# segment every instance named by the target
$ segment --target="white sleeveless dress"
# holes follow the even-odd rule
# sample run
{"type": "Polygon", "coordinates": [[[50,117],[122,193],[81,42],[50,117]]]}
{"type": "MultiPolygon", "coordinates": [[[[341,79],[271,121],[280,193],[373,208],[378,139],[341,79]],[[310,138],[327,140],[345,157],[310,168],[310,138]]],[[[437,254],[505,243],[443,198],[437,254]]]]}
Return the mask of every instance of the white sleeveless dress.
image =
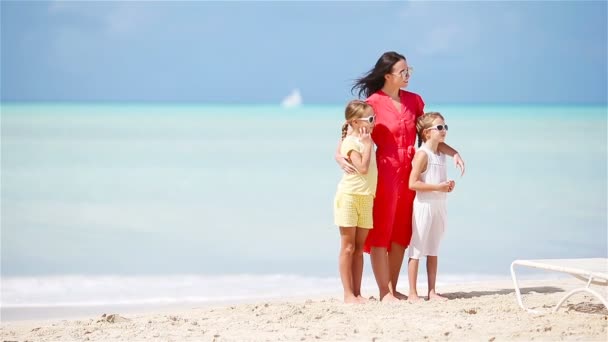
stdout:
{"type": "MultiPolygon", "coordinates": [[[[437,256],[439,245],[445,231],[447,218],[446,201],[447,193],[435,191],[417,191],[413,207],[413,212],[412,237],[409,248],[409,258],[418,259],[423,256],[437,256]]],[[[428,159],[427,168],[421,175],[421,180],[426,183],[431,184],[438,184],[447,180],[446,158],[442,153],[436,154],[423,144],[419,149],[426,153],[428,159]]]]}

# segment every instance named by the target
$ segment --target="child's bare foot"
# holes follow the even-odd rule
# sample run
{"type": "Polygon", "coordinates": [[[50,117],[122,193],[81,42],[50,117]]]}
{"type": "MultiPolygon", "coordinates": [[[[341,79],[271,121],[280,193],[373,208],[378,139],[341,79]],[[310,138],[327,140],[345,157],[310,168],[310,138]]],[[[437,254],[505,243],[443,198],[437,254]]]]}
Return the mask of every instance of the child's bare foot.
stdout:
{"type": "Polygon", "coordinates": [[[436,293],[429,293],[428,298],[429,301],[433,300],[440,301],[446,301],[449,299],[446,297],[444,297],[436,293]]]}
{"type": "Polygon", "coordinates": [[[389,291],[381,300],[381,302],[388,303],[399,302],[399,299],[394,296],[389,291]]]}
{"type": "Polygon", "coordinates": [[[368,299],[360,295],[356,297],[358,301],[358,303],[363,304],[367,303],[368,301],[368,299]]]}
{"type": "Polygon", "coordinates": [[[358,298],[353,295],[349,295],[351,296],[345,296],[344,299],[344,303],[347,304],[355,304],[359,303],[358,298]]]}
{"type": "Polygon", "coordinates": [[[408,298],[408,302],[413,303],[414,303],[418,302],[422,300],[417,294],[410,294],[408,298]]]}

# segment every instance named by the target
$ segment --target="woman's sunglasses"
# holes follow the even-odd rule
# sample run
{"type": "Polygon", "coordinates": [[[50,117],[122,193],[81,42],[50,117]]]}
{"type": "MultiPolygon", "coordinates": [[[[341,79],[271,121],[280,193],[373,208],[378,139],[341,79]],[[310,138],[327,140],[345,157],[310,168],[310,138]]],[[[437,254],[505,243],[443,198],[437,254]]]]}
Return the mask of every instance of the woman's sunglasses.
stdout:
{"type": "Polygon", "coordinates": [[[446,124],[442,125],[438,125],[427,128],[428,129],[435,129],[439,131],[441,131],[445,129],[447,132],[448,128],[448,125],[446,124]]]}
{"type": "Polygon", "coordinates": [[[374,123],[375,119],[375,116],[368,116],[370,117],[357,118],[356,120],[366,121],[371,124],[374,123]]]}

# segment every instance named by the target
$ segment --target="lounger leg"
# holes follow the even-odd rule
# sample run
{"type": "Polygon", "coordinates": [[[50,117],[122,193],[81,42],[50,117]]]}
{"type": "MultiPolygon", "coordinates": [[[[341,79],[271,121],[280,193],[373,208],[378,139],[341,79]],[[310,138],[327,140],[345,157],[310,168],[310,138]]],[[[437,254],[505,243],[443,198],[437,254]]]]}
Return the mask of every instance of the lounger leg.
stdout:
{"type": "Polygon", "coordinates": [[[536,310],[529,309],[524,306],[523,303],[521,296],[519,285],[517,280],[514,267],[515,267],[516,262],[511,263],[511,273],[514,284],[514,286],[518,303],[520,307],[530,313],[539,314],[540,312],[536,310]]]}
{"type": "Polygon", "coordinates": [[[590,288],[590,285],[592,281],[593,277],[589,277],[586,287],[582,288],[578,288],[571,291],[562,298],[554,309],[553,312],[555,313],[568,298],[577,293],[581,292],[585,292],[589,293],[593,295],[600,300],[605,307],[608,308],[608,303],[604,297],[596,291],[590,288]]]}

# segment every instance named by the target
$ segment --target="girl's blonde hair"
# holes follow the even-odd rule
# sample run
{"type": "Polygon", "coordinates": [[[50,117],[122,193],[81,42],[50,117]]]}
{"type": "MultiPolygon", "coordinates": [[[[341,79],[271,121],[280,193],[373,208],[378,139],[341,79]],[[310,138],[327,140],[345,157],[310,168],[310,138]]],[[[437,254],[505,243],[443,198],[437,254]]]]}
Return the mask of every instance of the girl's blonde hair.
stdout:
{"type": "Polygon", "coordinates": [[[346,122],[342,125],[342,141],[347,136],[348,126],[353,119],[361,118],[367,113],[371,110],[371,106],[364,101],[360,100],[351,100],[347,105],[345,109],[345,118],[346,122]]]}
{"type": "Polygon", "coordinates": [[[439,118],[445,120],[443,116],[438,112],[428,112],[421,116],[417,119],[416,124],[418,139],[418,147],[420,147],[422,143],[426,141],[426,137],[424,135],[424,131],[429,128],[433,126],[432,124],[435,119],[439,118]]]}

